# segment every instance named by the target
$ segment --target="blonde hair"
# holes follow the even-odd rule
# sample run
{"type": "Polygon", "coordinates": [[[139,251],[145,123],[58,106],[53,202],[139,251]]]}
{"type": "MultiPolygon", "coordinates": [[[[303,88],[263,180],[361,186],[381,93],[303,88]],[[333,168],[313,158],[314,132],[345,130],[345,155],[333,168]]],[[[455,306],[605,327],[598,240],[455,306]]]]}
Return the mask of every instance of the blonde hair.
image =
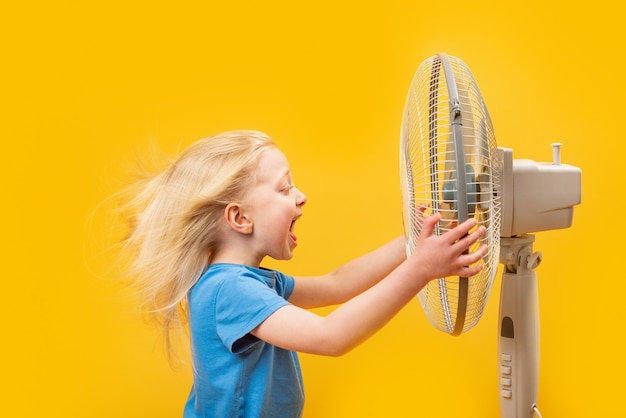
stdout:
{"type": "Polygon", "coordinates": [[[218,232],[224,209],[229,203],[243,199],[245,191],[253,179],[255,168],[261,152],[276,146],[266,134],[256,131],[231,131],[197,141],[189,147],[161,173],[138,182],[132,188],[134,197],[127,201],[123,208],[128,217],[130,232],[122,243],[124,253],[130,256],[128,276],[139,291],[143,301],[142,308],[162,328],[167,354],[172,359],[172,331],[183,328],[188,319],[186,303],[187,294],[210,263],[218,245],[218,232]]]}

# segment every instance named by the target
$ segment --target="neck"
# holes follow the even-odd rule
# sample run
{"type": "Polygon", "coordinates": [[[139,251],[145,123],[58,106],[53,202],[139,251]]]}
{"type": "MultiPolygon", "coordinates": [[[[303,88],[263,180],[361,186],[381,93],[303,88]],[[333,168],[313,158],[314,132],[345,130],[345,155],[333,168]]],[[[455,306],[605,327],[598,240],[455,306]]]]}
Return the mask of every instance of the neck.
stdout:
{"type": "Polygon", "coordinates": [[[256,257],[253,253],[249,251],[242,251],[241,249],[223,248],[221,250],[215,253],[211,261],[211,264],[221,263],[240,264],[258,268],[261,264],[263,257],[256,257]]]}

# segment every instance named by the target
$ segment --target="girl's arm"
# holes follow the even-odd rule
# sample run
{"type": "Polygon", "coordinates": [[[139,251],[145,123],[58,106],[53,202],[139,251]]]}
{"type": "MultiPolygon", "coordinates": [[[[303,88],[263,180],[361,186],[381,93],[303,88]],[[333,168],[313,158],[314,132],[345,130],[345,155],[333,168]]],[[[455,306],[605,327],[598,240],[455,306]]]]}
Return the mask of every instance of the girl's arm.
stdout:
{"type": "Polygon", "coordinates": [[[295,277],[295,287],[289,298],[290,303],[303,308],[313,308],[343,303],[373,286],[386,276],[402,262],[406,259],[405,240],[402,236],[371,252],[357,258],[345,264],[328,274],[321,276],[295,277]]]}
{"type": "MultiPolygon", "coordinates": [[[[373,286],[381,280],[406,259],[405,239],[400,237],[373,251],[355,259],[326,275],[310,277],[296,277],[294,290],[288,300],[293,304],[306,309],[334,305],[343,303],[373,286]]],[[[421,203],[416,209],[417,216],[423,219],[427,205],[421,203]]]]}
{"type": "MultiPolygon", "coordinates": [[[[318,354],[336,356],[346,353],[370,337],[390,320],[433,278],[454,275],[469,277],[478,273],[482,267],[465,267],[474,263],[486,254],[485,245],[471,255],[462,253],[484,233],[484,228],[480,227],[466,236],[475,225],[475,221],[471,219],[440,237],[432,234],[440,215],[433,215],[425,219],[420,239],[412,256],[401,263],[382,280],[365,291],[350,300],[325,317],[320,316],[301,308],[291,305],[281,308],[268,317],[263,323],[253,330],[252,334],[269,343],[290,350],[318,354]]],[[[390,244],[389,250],[398,244],[390,244]]],[[[363,264],[357,261],[357,268],[363,264]]]]}

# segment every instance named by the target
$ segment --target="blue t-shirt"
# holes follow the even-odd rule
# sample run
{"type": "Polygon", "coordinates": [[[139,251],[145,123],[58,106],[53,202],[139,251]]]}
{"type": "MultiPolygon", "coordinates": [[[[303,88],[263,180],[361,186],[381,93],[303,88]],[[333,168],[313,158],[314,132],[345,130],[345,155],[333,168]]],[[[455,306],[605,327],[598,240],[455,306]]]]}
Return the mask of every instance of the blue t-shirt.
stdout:
{"type": "Polygon", "coordinates": [[[238,418],[277,417],[285,418],[300,417],[302,413],[304,398],[301,372],[297,353],[276,347],[248,334],[279,308],[289,304],[287,300],[294,288],[294,278],[275,271],[250,267],[242,265],[221,263],[210,266],[189,293],[190,328],[194,381],[184,412],[184,417],[238,418]]]}

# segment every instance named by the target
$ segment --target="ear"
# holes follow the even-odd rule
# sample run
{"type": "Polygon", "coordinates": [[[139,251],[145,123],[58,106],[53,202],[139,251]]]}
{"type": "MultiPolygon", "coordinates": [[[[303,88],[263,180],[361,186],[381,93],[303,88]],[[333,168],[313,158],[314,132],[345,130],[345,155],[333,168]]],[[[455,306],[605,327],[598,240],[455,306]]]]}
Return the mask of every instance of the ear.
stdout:
{"type": "Polygon", "coordinates": [[[227,224],[235,231],[244,234],[251,234],[253,231],[253,223],[251,219],[243,212],[243,208],[237,203],[231,203],[226,206],[224,213],[227,224]]]}

